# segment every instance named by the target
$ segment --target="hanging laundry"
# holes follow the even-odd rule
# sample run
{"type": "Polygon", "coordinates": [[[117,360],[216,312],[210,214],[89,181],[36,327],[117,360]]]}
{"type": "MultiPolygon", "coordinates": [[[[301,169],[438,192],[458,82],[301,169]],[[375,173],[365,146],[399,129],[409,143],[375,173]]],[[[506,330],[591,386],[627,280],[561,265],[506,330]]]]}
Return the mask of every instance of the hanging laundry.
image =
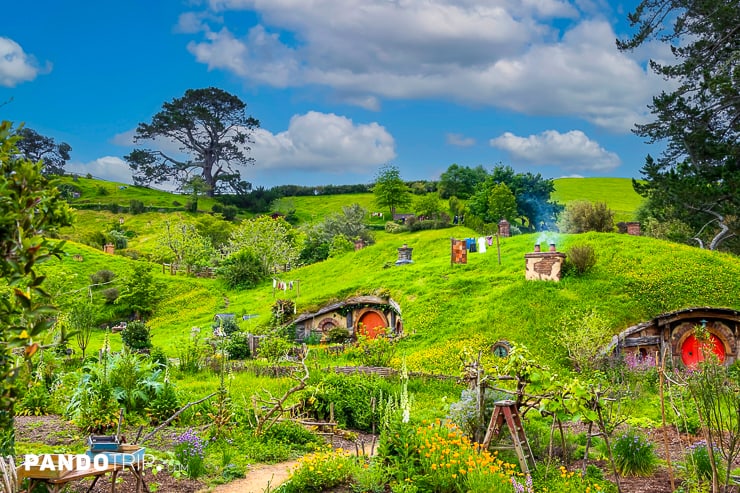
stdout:
{"type": "Polygon", "coordinates": [[[293,291],[294,281],[289,281],[289,289],[293,291]]]}
{"type": "Polygon", "coordinates": [[[493,236],[489,235],[490,236],[486,236],[486,239],[488,246],[492,246],[493,242],[493,236]]]}
{"type": "Polygon", "coordinates": [[[486,241],[485,237],[479,237],[477,241],[478,245],[478,249],[479,253],[486,253],[486,241]]]}
{"type": "Polygon", "coordinates": [[[277,286],[277,280],[273,278],[273,288],[274,290],[277,286]]]}
{"type": "Polygon", "coordinates": [[[466,238],[466,243],[467,249],[470,253],[474,253],[477,252],[476,243],[476,242],[475,238],[466,238]]]}

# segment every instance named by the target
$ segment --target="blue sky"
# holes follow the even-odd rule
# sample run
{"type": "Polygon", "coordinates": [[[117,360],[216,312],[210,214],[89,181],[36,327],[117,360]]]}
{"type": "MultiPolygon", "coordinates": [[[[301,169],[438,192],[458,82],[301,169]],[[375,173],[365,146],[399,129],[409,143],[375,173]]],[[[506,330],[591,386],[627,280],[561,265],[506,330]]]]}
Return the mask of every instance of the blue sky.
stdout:
{"type": "Polygon", "coordinates": [[[405,180],[435,179],[451,164],[491,167],[499,163],[552,178],[567,176],[637,177],[646,154],[660,151],[629,132],[635,123],[647,121],[650,98],[667,86],[645,68],[647,60],[669,57],[664,46],[649,45],[633,53],[618,53],[614,40],[631,32],[625,20],[637,1],[565,0],[212,0],[208,1],[142,0],[91,2],[12,2],[3,7],[0,30],[0,118],[20,123],[73,146],[68,170],[130,183],[130,174],[122,157],[133,149],[131,138],[138,122],[149,121],[165,102],[181,96],[187,89],[216,86],[240,97],[260,124],[251,146],[256,165],[242,170],[242,177],[256,186],[370,183],[382,164],[395,163],[405,180]]]}

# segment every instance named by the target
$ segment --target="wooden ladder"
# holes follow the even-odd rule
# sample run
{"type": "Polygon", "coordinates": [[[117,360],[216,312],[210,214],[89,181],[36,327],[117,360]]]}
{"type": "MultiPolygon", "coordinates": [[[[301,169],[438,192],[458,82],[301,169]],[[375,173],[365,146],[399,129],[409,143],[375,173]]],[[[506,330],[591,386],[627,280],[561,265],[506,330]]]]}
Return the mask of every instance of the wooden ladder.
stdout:
{"type": "Polygon", "coordinates": [[[533,455],[522,425],[516,404],[513,400],[504,400],[495,402],[493,411],[482,446],[483,450],[488,450],[491,441],[494,436],[499,437],[502,431],[504,422],[508,426],[512,440],[512,445],[507,446],[503,445],[492,448],[501,450],[508,449],[512,449],[516,452],[522,472],[526,475],[530,473],[529,461],[532,460],[532,466],[534,466],[533,455]]]}

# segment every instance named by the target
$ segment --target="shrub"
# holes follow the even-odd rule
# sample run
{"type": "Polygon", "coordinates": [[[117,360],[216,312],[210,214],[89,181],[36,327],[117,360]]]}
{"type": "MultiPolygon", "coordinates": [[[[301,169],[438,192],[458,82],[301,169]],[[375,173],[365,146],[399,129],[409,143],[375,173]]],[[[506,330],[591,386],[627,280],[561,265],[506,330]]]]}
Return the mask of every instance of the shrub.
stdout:
{"type": "Polygon", "coordinates": [[[281,491],[285,493],[318,493],[340,485],[349,483],[356,468],[355,458],[347,452],[339,451],[312,453],[300,459],[298,466],[292,472],[288,481],[281,486],[281,491]]]}
{"type": "Polygon", "coordinates": [[[127,248],[128,237],[122,232],[115,230],[111,230],[108,234],[109,239],[114,245],[116,249],[123,249],[127,248]]]}
{"type": "Polygon", "coordinates": [[[187,431],[175,439],[175,456],[179,463],[185,468],[187,476],[193,480],[205,473],[205,445],[200,437],[195,434],[192,429],[188,429],[187,431]]]}
{"type": "Polygon", "coordinates": [[[149,356],[152,362],[158,365],[163,368],[167,368],[169,365],[169,361],[167,357],[162,348],[158,347],[153,347],[150,351],[149,356]]]}
{"type": "Polygon", "coordinates": [[[180,409],[180,403],[174,385],[166,380],[161,390],[154,400],[150,401],[149,406],[145,409],[151,424],[156,425],[165,421],[180,409]]]}
{"type": "Polygon", "coordinates": [[[215,203],[212,207],[211,209],[213,213],[223,213],[224,207],[223,205],[219,203],[215,203]]]}
{"type": "Polygon", "coordinates": [[[257,351],[259,356],[267,359],[270,364],[276,364],[287,355],[289,351],[293,346],[289,341],[281,337],[270,336],[261,340],[257,351]]]}
{"type": "Polygon", "coordinates": [[[563,317],[558,323],[558,326],[554,332],[554,338],[553,342],[567,353],[568,357],[577,371],[586,371],[596,369],[604,358],[603,349],[612,337],[611,322],[596,312],[584,312],[574,311],[563,317]]]}
{"type": "Polygon", "coordinates": [[[115,302],[118,298],[120,293],[117,288],[112,287],[104,289],[101,293],[107,304],[111,304],[115,302]]]}
{"type": "Polygon", "coordinates": [[[265,430],[260,439],[265,442],[275,442],[304,447],[310,444],[314,444],[317,448],[322,442],[319,437],[305,428],[301,425],[292,421],[282,421],[277,423],[265,430]]]}
{"type": "Polygon", "coordinates": [[[629,430],[616,440],[613,450],[615,465],[618,472],[625,476],[648,476],[653,473],[657,465],[658,459],[653,446],[645,437],[632,430],[629,430]]]}
{"type": "Polygon", "coordinates": [[[242,250],[227,257],[217,270],[217,274],[230,288],[234,289],[238,288],[247,289],[255,286],[269,275],[263,264],[256,254],[250,250],[242,250]]]}
{"type": "Polygon", "coordinates": [[[96,190],[96,194],[99,196],[105,196],[109,195],[109,192],[107,188],[102,185],[97,185],[96,190]]]}
{"type": "Polygon", "coordinates": [[[40,416],[48,414],[49,408],[51,405],[51,396],[47,388],[43,383],[38,381],[30,384],[22,398],[17,409],[17,414],[27,416],[40,416]]]}
{"type": "Polygon", "coordinates": [[[222,332],[228,336],[240,330],[240,328],[237,322],[234,318],[225,318],[220,321],[222,332]]]}
{"type": "MultiPolygon", "coordinates": [[[[705,441],[700,441],[690,446],[687,450],[683,465],[688,481],[700,483],[706,481],[711,481],[712,473],[711,462],[707,446],[705,441]]],[[[718,473],[719,478],[724,478],[726,472],[720,461],[717,461],[718,473]]],[[[720,452],[716,448],[713,452],[717,456],[720,452]]]]}
{"type": "Polygon", "coordinates": [[[99,284],[108,283],[112,281],[116,277],[115,273],[111,271],[106,269],[101,269],[90,275],[90,279],[93,284],[99,284]]]}
{"type": "Polygon", "coordinates": [[[397,223],[393,221],[389,221],[385,223],[385,230],[386,232],[395,234],[407,231],[406,227],[397,223]]]}
{"type": "Polygon", "coordinates": [[[395,353],[396,348],[393,342],[382,334],[380,334],[373,339],[363,336],[359,336],[357,344],[350,352],[350,356],[356,357],[362,365],[371,366],[378,366],[383,367],[389,365],[395,353]]]}
{"type": "Polygon", "coordinates": [[[224,348],[228,354],[228,358],[231,360],[240,360],[250,358],[249,339],[249,335],[242,332],[235,332],[226,339],[224,348]]]}
{"type": "Polygon", "coordinates": [[[581,245],[575,245],[569,248],[566,253],[568,267],[578,275],[583,275],[592,269],[595,265],[597,260],[594,248],[590,245],[585,244],[581,245]]]}
{"type": "Polygon", "coordinates": [[[191,330],[191,335],[190,342],[182,348],[178,355],[179,359],[179,370],[184,373],[192,374],[202,371],[205,361],[204,349],[200,340],[200,328],[194,326],[191,330]]]}
{"type": "Polygon", "coordinates": [[[594,202],[582,201],[573,201],[568,204],[558,220],[558,225],[561,231],[567,233],[582,233],[590,231],[601,232],[610,232],[614,230],[614,212],[603,202],[594,202]]]}
{"type": "Polygon", "coordinates": [[[122,343],[131,350],[136,351],[149,350],[152,346],[150,330],[144,322],[140,321],[133,321],[128,323],[125,329],[121,333],[122,343]]]}
{"type": "Polygon", "coordinates": [[[326,336],[327,342],[332,343],[343,343],[350,339],[350,334],[348,328],[344,327],[335,326],[326,332],[326,336]]]}
{"type": "Polygon", "coordinates": [[[232,205],[227,205],[223,207],[223,209],[222,213],[225,220],[230,221],[234,220],[236,217],[238,213],[238,209],[236,206],[232,205]]]}
{"type": "Polygon", "coordinates": [[[130,202],[130,208],[129,210],[131,214],[140,214],[144,212],[145,212],[145,206],[143,202],[139,200],[132,199],[130,202]]]}

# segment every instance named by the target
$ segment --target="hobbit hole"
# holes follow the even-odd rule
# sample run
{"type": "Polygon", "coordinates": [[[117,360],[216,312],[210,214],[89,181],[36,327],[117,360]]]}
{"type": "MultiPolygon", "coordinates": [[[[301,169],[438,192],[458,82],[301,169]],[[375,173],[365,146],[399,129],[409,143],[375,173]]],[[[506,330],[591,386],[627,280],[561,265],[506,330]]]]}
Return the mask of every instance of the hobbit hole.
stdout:
{"type": "Polygon", "coordinates": [[[740,312],[726,308],[696,307],[662,314],[651,320],[630,327],[613,338],[608,349],[616,355],[626,356],[631,355],[643,358],[665,353],[674,365],[693,368],[706,358],[710,352],[715,354],[719,361],[727,365],[737,360],[738,349],[737,345],[740,334],[740,312]],[[710,342],[703,344],[696,337],[697,328],[707,332],[710,342]]]}

